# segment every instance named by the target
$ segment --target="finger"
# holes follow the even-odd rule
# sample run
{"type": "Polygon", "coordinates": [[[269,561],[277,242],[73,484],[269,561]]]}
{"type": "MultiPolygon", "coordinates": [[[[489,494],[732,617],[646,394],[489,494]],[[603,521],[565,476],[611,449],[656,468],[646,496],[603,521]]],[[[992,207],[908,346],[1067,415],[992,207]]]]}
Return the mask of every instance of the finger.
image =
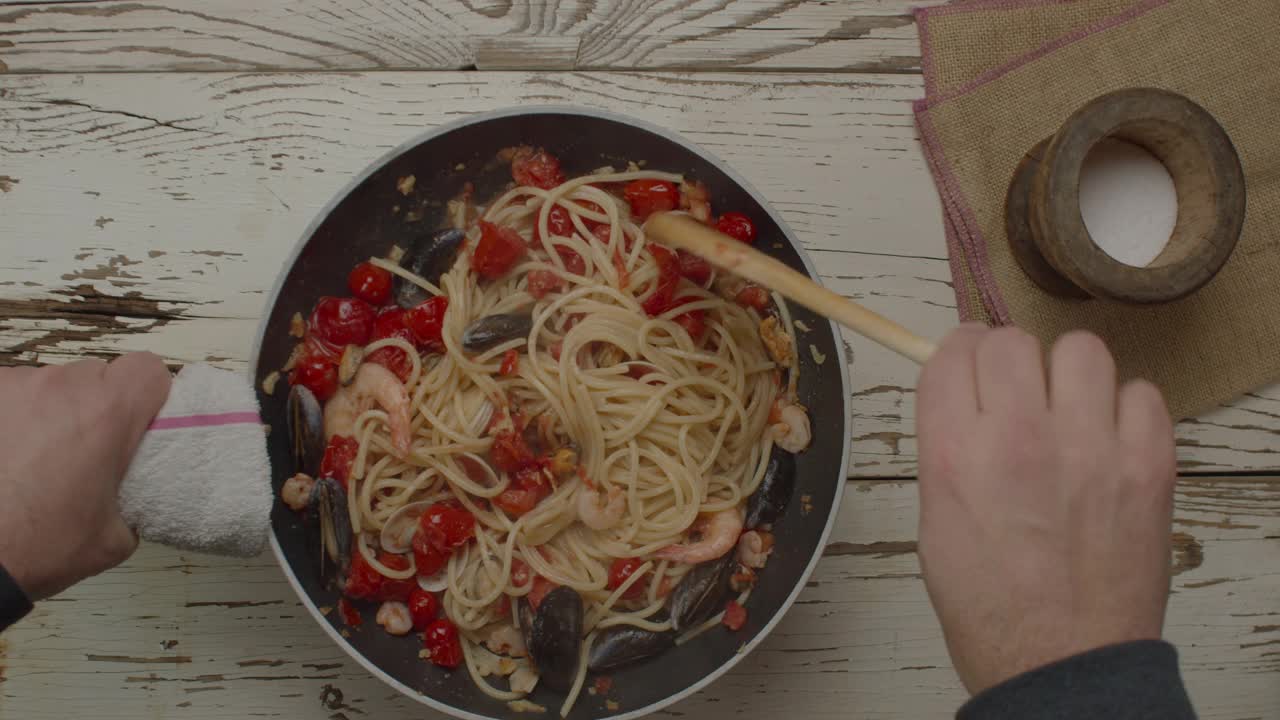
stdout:
{"type": "Polygon", "coordinates": [[[1151,475],[1160,486],[1161,490],[1171,494],[1176,478],[1176,451],[1173,424],[1163,397],[1158,388],[1146,380],[1135,380],[1127,383],[1120,389],[1117,402],[1117,434],[1123,447],[1129,449],[1140,465],[1151,471],[1151,475]]]}
{"type": "Polygon", "coordinates": [[[919,435],[926,439],[937,433],[944,433],[958,422],[964,422],[977,418],[978,402],[975,373],[975,349],[983,336],[989,332],[985,326],[973,322],[959,326],[946,337],[923,368],[917,386],[919,435]]]}
{"type": "Polygon", "coordinates": [[[171,377],[163,361],[156,355],[144,352],[125,354],[114,361],[106,368],[105,385],[115,390],[123,408],[122,427],[130,443],[130,452],[137,445],[146,429],[158,413],[167,399],[171,381],[171,377]]]}
{"type": "Polygon", "coordinates": [[[976,370],[979,405],[983,414],[1004,415],[1019,417],[1043,411],[1047,406],[1046,382],[1041,346],[1036,338],[1016,327],[1003,327],[993,331],[983,338],[976,350],[976,370]]]}
{"type": "Polygon", "coordinates": [[[1117,373],[1114,360],[1101,339],[1091,333],[1078,331],[1066,334],[1057,341],[1051,353],[1050,368],[1050,404],[1054,413],[1069,427],[1087,431],[1091,434],[1104,433],[1110,437],[1116,426],[1117,404],[1117,373]]]}

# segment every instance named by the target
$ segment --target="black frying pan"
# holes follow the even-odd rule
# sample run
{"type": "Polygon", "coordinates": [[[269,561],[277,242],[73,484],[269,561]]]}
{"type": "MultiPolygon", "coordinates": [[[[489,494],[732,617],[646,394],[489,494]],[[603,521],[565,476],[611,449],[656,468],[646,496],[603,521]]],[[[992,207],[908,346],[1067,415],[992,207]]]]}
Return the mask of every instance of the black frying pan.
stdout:
{"type": "MultiPolygon", "coordinates": [[[[628,160],[646,161],[648,168],[679,172],[707,183],[713,208],[738,210],[750,216],[759,230],[756,246],[811,277],[816,275],[785,226],[742,179],[709,154],[661,129],[608,113],[570,108],[539,108],[477,115],[436,129],[393,150],[352,181],[308,226],[277,283],[256,343],[254,365],[258,380],[284,365],[297,339],[287,335],[292,314],[306,314],[321,295],[346,295],[345,279],[353,265],[442,223],[444,200],[456,195],[465,181],[474,182],[480,200],[490,199],[510,181],[509,166],[494,159],[499,149],[520,144],[543,146],[559,158],[568,177],[609,164],[624,168],[628,160]],[[396,189],[398,178],[415,175],[416,191],[407,197],[396,189]]],[[[794,304],[790,312],[812,330],[799,336],[800,399],[810,410],[814,435],[812,446],[799,456],[796,492],[775,529],[777,545],[747,604],[748,623],[737,633],[718,627],[652,661],[612,673],[613,685],[606,697],[582,692],[569,717],[574,720],[645,715],[687,696],[728,670],[773,627],[800,591],[820,555],[839,506],[849,442],[848,383],[836,326],[794,304]],[[809,344],[827,359],[816,365],[809,344]]],[[[364,624],[342,636],[345,625],[337,610],[322,615],[317,607],[337,607],[337,594],[321,588],[299,516],[277,502],[272,514],[273,546],[282,568],[307,608],[336,642],[370,671],[405,694],[442,711],[464,718],[508,718],[517,714],[477,690],[464,667],[449,673],[420,659],[417,636],[391,637],[374,622],[375,605],[360,606],[364,624]]],[[[292,473],[285,422],[286,383],[282,381],[271,397],[260,393],[263,419],[272,427],[268,442],[275,491],[292,473]]],[[[530,699],[556,715],[564,697],[539,685],[530,699]]]]}

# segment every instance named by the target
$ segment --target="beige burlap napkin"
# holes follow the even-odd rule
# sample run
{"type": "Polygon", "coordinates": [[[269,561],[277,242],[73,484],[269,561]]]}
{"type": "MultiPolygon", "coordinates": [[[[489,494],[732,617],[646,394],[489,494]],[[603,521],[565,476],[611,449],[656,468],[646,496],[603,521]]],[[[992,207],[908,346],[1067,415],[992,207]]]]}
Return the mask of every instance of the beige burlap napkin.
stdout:
{"type": "Polygon", "coordinates": [[[943,202],[957,295],[962,315],[1002,324],[1015,323],[1049,342],[1070,329],[1085,328],[1102,335],[1115,353],[1123,378],[1146,377],[1162,387],[1177,418],[1195,415],[1280,378],[1280,141],[1280,64],[1275,62],[1276,37],[1280,37],[1280,6],[1273,0],[974,0],[918,12],[928,95],[915,106],[920,135],[943,202]],[[1135,86],[1160,87],[1187,95],[1213,113],[1233,139],[1244,165],[1249,197],[1243,236],[1232,258],[1210,285],[1181,301],[1146,308],[1095,300],[1066,300],[1045,294],[1023,274],[1008,250],[1004,229],[1004,198],[1013,170],[1026,151],[1055,132],[1074,109],[1104,92],[1135,86]]]}

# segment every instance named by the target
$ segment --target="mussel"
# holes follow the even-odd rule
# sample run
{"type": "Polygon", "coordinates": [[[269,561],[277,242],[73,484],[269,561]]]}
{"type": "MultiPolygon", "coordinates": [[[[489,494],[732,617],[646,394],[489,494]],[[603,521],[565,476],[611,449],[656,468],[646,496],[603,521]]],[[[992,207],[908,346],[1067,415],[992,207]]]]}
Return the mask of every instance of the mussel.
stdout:
{"type": "Polygon", "coordinates": [[[314,484],[305,517],[311,545],[317,553],[319,576],[322,584],[335,588],[343,582],[349,569],[352,545],[352,533],[346,493],[340,484],[332,478],[321,478],[314,484]]]}
{"type": "Polygon", "coordinates": [[[485,316],[474,321],[465,328],[462,337],[463,348],[470,352],[481,352],[518,337],[527,337],[532,328],[532,316],[527,313],[512,313],[485,316]]]}
{"type": "Polygon", "coordinates": [[[655,632],[631,626],[617,626],[606,629],[598,634],[590,650],[588,660],[588,669],[593,673],[606,672],[642,660],[656,656],[674,647],[674,634],[670,632],[655,632]]]}
{"type": "Polygon", "coordinates": [[[688,630],[723,609],[731,592],[730,581],[737,564],[736,554],[732,552],[721,558],[697,565],[685,575],[669,596],[668,608],[673,628],[678,632],[688,630]]]}
{"type": "Polygon", "coordinates": [[[287,422],[292,457],[295,471],[314,476],[317,472],[322,460],[326,444],[323,429],[323,412],[320,404],[312,392],[306,386],[296,385],[291,387],[287,402],[287,422]]]}
{"type": "Polygon", "coordinates": [[[771,454],[761,483],[748,500],[744,526],[748,530],[775,523],[780,518],[794,491],[796,471],[795,455],[779,448],[775,447],[771,454]]]}
{"type": "MultiPolygon", "coordinates": [[[[442,275],[453,266],[465,236],[462,230],[450,228],[437,231],[415,242],[407,250],[401,261],[401,265],[407,270],[438,286],[442,275]]],[[[397,304],[406,309],[413,308],[428,298],[428,292],[414,283],[396,275],[395,282],[395,297],[397,304]]]]}
{"type": "Polygon", "coordinates": [[[584,619],[584,604],[578,593],[570,587],[560,586],[546,594],[536,610],[525,599],[520,602],[520,624],[530,657],[538,670],[541,682],[551,689],[563,692],[570,689],[576,677],[581,658],[582,634],[584,619]]]}

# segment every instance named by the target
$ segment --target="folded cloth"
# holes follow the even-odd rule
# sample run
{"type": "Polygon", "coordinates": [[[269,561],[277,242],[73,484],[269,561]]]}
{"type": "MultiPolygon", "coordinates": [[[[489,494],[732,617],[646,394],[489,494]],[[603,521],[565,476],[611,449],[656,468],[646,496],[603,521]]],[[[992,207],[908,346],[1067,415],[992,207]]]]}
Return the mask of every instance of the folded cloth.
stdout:
{"type": "Polygon", "coordinates": [[[962,315],[998,324],[1017,324],[1048,343],[1070,329],[1085,328],[1100,334],[1111,347],[1123,378],[1144,377],[1160,385],[1176,418],[1193,416],[1280,378],[1280,284],[1280,244],[1275,228],[1280,212],[1280,145],[1275,144],[1273,119],[1280,108],[1280,65],[1274,64],[1274,40],[1280,28],[1274,0],[975,0],[918,11],[928,97],[916,104],[917,126],[943,202],[957,296],[962,315]],[[1016,165],[1035,144],[1054,133],[1074,110],[1100,94],[1126,87],[1158,87],[1188,96],[1214,115],[1232,138],[1244,166],[1249,195],[1244,229],[1235,253],[1215,279],[1187,299],[1141,308],[1104,300],[1077,301],[1048,295],[1025,276],[1011,254],[1004,231],[1004,196],[1016,165]]]}
{"type": "Polygon", "coordinates": [[[186,365],[174,378],[167,400],[145,435],[122,483],[119,499],[124,520],[145,540],[191,551],[241,557],[257,556],[265,547],[273,498],[265,436],[256,397],[248,382],[238,374],[203,364],[186,365]]]}

